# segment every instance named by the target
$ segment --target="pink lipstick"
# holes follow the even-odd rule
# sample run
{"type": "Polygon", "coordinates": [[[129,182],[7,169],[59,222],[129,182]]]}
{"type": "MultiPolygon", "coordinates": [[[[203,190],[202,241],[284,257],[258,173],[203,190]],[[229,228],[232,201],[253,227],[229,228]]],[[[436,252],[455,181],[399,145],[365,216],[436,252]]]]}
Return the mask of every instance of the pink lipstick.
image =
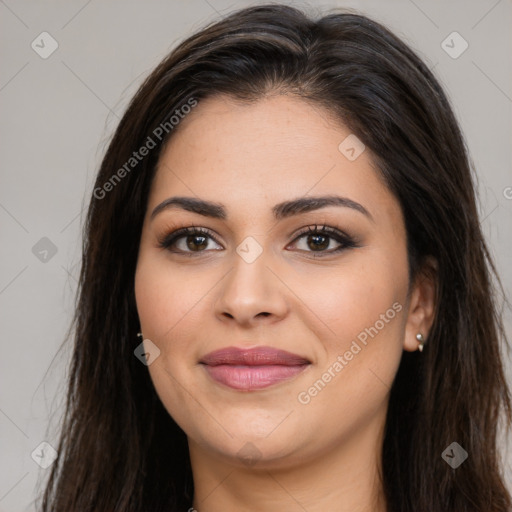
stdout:
{"type": "Polygon", "coordinates": [[[246,391],[262,389],[289,379],[302,372],[310,364],[309,360],[301,356],[269,347],[260,347],[249,349],[243,349],[235,347],[228,347],[210,353],[203,357],[200,361],[212,379],[234,389],[246,391]]]}

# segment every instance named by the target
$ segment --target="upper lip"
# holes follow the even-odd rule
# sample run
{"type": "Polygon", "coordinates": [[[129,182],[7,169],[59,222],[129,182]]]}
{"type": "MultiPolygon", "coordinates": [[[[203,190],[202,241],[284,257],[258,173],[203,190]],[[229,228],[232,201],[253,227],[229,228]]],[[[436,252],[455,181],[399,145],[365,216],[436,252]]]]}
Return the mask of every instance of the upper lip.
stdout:
{"type": "Polygon", "coordinates": [[[310,364],[309,360],[299,355],[270,347],[264,346],[253,348],[228,347],[208,353],[199,362],[210,366],[225,365],[237,365],[252,366],[275,365],[294,366],[299,365],[310,364]]]}

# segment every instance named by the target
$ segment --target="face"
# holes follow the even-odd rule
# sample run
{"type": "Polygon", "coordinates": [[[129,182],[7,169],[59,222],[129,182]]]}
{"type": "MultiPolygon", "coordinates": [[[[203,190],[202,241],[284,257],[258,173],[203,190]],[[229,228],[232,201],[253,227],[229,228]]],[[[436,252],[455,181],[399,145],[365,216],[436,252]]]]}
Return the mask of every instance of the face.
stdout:
{"type": "Polygon", "coordinates": [[[280,95],[248,105],[220,96],[202,101],[183,121],[163,152],[151,189],[142,232],[135,282],[136,301],[146,351],[155,356],[147,368],[164,407],[187,434],[191,449],[237,464],[249,459],[263,467],[285,466],[346,449],[357,436],[378,437],[384,423],[389,391],[404,348],[410,348],[408,285],[406,235],[400,205],[380,179],[368,149],[363,149],[349,131],[318,107],[291,96],[280,95]],[[168,202],[171,197],[190,200],[168,202]]]}

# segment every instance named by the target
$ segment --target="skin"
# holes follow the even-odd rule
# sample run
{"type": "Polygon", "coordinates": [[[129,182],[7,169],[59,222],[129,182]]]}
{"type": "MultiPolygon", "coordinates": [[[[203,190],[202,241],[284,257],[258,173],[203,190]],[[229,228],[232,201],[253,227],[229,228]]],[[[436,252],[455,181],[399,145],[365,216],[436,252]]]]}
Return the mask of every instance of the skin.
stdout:
{"type": "Polygon", "coordinates": [[[416,334],[420,332],[427,338],[433,319],[435,283],[424,277],[409,284],[404,221],[399,203],[379,178],[368,149],[352,162],[337,147],[351,132],[318,106],[283,93],[245,104],[223,96],[203,100],[180,124],[161,156],[151,190],[143,227],[135,281],[136,300],[142,332],[161,352],[147,368],[162,403],[188,436],[195,488],[194,506],[199,512],[242,511],[385,511],[379,475],[379,459],[390,388],[404,350],[417,350],[416,334]],[[225,387],[212,380],[198,360],[211,351],[230,346],[253,347],[270,346],[300,355],[312,361],[306,370],[291,379],[262,390],[245,392],[225,387]],[[276,221],[271,209],[279,203],[297,198],[337,194],[363,205],[370,217],[350,207],[330,206],[276,221]],[[225,205],[227,219],[215,219],[176,207],[163,210],[151,219],[152,210],[172,195],[198,198],[225,205]],[[397,302],[402,308],[355,356],[333,377],[332,366],[366,328],[373,326],[397,302]],[[318,250],[307,234],[297,238],[301,229],[315,224],[336,227],[354,237],[357,245],[336,253],[328,252],[341,245],[327,233],[326,246],[318,250]],[[217,238],[188,242],[185,234],[176,244],[192,257],[159,247],[159,239],[185,225],[206,228],[217,238]],[[250,264],[235,249],[248,237],[255,239],[263,252],[250,264]],[[297,399],[331,368],[331,379],[306,405],[297,399]]]}

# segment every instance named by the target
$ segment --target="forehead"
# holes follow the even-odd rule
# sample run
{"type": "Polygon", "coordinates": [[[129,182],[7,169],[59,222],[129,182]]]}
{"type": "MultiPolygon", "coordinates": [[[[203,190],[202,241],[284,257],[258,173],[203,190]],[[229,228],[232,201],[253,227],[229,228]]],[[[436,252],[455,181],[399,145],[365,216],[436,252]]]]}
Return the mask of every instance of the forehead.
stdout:
{"type": "Polygon", "coordinates": [[[368,210],[380,206],[387,209],[398,207],[397,203],[383,183],[373,163],[369,150],[365,149],[356,159],[351,158],[355,153],[346,153],[346,140],[358,153],[362,148],[346,126],[337,120],[324,108],[294,96],[276,95],[249,103],[241,102],[225,96],[217,96],[203,100],[181,121],[177,131],[173,134],[161,155],[150,196],[151,206],[171,195],[195,196],[220,202],[244,209],[257,208],[268,202],[276,203],[294,197],[331,193],[335,192],[359,202],[369,203],[368,210]]]}
{"type": "Polygon", "coordinates": [[[179,128],[168,144],[167,153],[178,151],[183,158],[183,152],[194,150],[193,154],[186,155],[188,161],[207,157],[220,166],[224,160],[231,165],[240,163],[239,170],[252,167],[251,159],[257,156],[258,163],[267,162],[283,168],[286,161],[296,165],[303,161],[312,162],[327,158],[337,150],[337,140],[342,136],[349,133],[343,125],[332,118],[327,111],[314,104],[289,95],[275,95],[252,102],[244,102],[222,95],[201,100],[196,108],[181,121],[179,128]]]}

